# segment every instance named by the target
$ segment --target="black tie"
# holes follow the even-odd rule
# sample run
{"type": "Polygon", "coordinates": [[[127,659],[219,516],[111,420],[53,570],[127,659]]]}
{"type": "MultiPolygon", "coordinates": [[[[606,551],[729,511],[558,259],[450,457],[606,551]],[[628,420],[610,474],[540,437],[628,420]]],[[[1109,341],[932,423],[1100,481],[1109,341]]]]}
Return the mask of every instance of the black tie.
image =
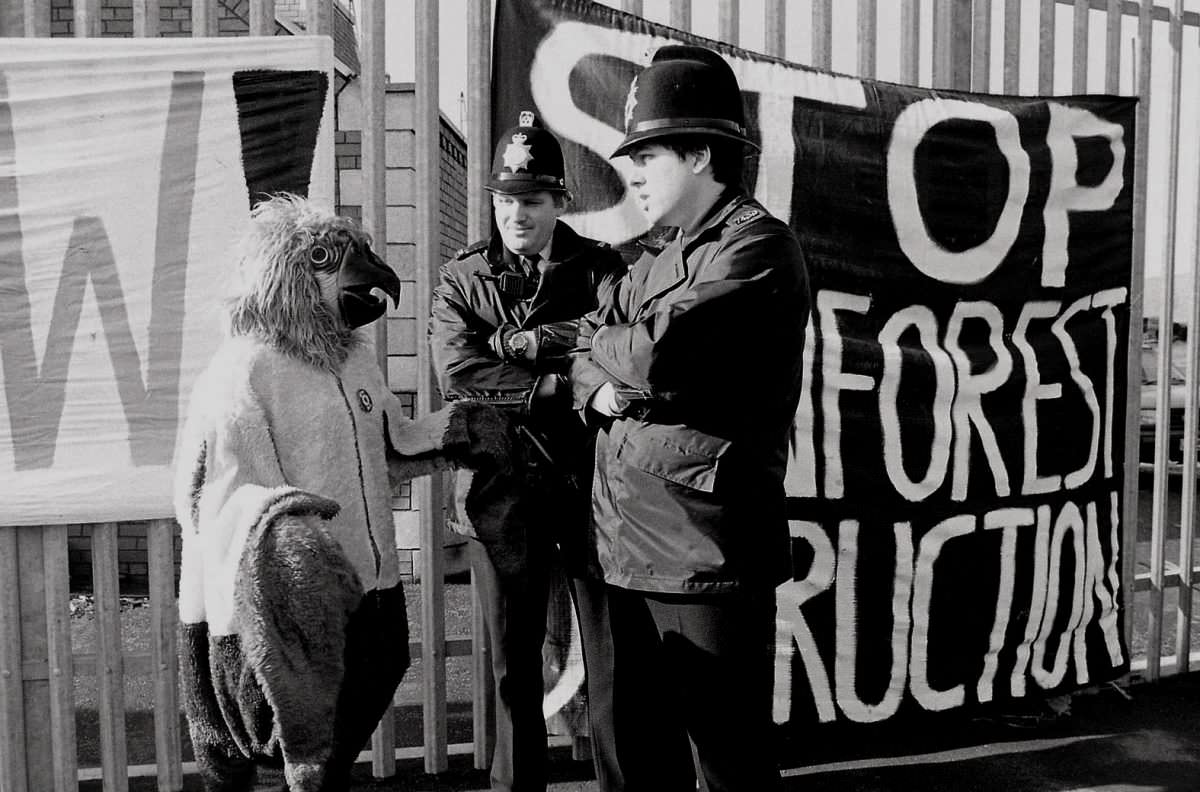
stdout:
{"type": "Polygon", "coordinates": [[[540,254],[535,254],[523,257],[524,264],[527,272],[530,276],[536,278],[540,272],[539,265],[541,258],[540,254]]]}

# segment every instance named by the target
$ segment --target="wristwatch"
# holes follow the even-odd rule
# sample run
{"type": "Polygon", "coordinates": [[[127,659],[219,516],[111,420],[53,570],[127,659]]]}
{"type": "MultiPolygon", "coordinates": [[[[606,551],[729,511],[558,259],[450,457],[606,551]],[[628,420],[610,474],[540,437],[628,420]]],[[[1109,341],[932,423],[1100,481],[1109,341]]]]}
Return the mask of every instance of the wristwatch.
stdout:
{"type": "Polygon", "coordinates": [[[506,338],[505,345],[508,355],[513,358],[523,358],[527,351],[529,344],[529,338],[527,334],[521,331],[514,331],[506,338]]]}

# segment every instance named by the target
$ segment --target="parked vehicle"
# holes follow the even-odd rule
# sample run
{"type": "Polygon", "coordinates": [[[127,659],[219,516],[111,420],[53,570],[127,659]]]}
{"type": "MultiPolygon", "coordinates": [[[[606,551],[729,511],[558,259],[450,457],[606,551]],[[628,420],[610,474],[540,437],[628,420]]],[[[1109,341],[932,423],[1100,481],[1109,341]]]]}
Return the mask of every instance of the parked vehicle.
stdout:
{"type": "MultiPolygon", "coordinates": [[[[1158,353],[1155,347],[1146,347],[1142,350],[1140,408],[1140,445],[1139,458],[1141,462],[1153,463],[1157,417],[1156,408],[1158,389],[1158,353]]],[[[1168,459],[1173,462],[1183,462],[1182,443],[1184,429],[1184,414],[1186,394],[1186,377],[1182,368],[1172,361],[1170,368],[1168,459]]]]}

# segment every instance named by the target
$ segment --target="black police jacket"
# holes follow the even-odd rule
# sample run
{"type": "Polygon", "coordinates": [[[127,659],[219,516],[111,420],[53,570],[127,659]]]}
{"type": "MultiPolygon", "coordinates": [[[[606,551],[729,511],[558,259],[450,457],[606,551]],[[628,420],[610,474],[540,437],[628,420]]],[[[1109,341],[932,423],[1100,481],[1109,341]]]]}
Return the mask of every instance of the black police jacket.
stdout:
{"type": "MultiPolygon", "coordinates": [[[[564,383],[556,390],[552,381],[567,368],[567,353],[575,346],[579,317],[596,308],[598,291],[625,269],[619,253],[603,243],[580,236],[561,220],[554,230],[550,257],[529,300],[501,289],[501,274],[522,272],[516,257],[504,248],[498,235],[465,249],[441,268],[439,281],[433,291],[429,335],[432,362],[440,392],[445,400],[476,399],[500,406],[512,421],[514,437],[524,454],[517,472],[482,482],[469,483],[470,474],[462,474],[456,488],[470,487],[487,505],[478,508],[470,532],[498,549],[492,559],[502,571],[517,571],[524,553],[522,534],[544,520],[562,520],[564,508],[579,514],[579,522],[585,522],[592,461],[591,430],[572,412],[570,394],[564,383]],[[492,337],[506,323],[520,330],[550,327],[535,362],[506,360],[497,353],[492,337]]],[[[580,540],[581,527],[572,540],[580,540]]]]}
{"type": "Polygon", "coordinates": [[[727,192],[693,235],[673,234],[660,249],[649,249],[614,287],[598,310],[587,317],[570,372],[577,409],[584,410],[596,388],[611,380],[630,400],[622,417],[602,423],[596,442],[596,469],[593,488],[593,523],[606,582],[627,588],[668,593],[698,593],[773,587],[789,576],[791,569],[783,483],[789,436],[800,394],[804,337],[810,306],[807,272],[799,243],[792,230],[748,196],[727,192]]]}

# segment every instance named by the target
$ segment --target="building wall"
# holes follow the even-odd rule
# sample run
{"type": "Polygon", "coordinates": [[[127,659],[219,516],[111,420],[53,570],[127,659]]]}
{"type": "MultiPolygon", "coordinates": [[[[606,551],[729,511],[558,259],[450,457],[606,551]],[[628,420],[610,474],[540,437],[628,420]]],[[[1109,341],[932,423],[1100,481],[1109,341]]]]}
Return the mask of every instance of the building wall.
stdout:
{"type": "MultiPolygon", "coordinates": [[[[160,35],[164,37],[190,36],[192,31],[191,16],[192,0],[160,0],[159,21],[160,35]]],[[[132,0],[102,0],[100,13],[101,19],[101,36],[131,37],[133,33],[133,19],[132,0]]],[[[228,0],[217,4],[218,30],[221,35],[245,35],[248,29],[249,0],[228,0]]],[[[74,35],[74,0],[51,0],[51,37],[68,37],[74,35]]]]}

